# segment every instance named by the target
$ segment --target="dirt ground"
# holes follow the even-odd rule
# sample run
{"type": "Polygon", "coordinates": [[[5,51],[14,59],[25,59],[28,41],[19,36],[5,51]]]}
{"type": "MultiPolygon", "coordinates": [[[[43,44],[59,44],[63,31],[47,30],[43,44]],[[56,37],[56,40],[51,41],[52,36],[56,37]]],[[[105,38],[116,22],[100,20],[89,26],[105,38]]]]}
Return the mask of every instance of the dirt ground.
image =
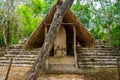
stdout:
{"type": "MultiPolygon", "coordinates": [[[[30,68],[24,67],[12,67],[9,74],[8,80],[24,80],[24,78],[26,71],[30,68]]],[[[4,66],[6,67],[0,67],[0,80],[4,80],[8,69],[8,67],[4,66]]]]}
{"type": "MultiPolygon", "coordinates": [[[[44,74],[39,77],[39,80],[118,80],[117,70],[115,69],[97,69],[95,73],[79,75],[77,74],[44,74]]],[[[12,67],[10,71],[8,80],[25,80],[25,78],[26,72],[30,69],[27,67],[12,67]]],[[[0,69],[0,80],[4,80],[7,72],[8,67],[4,66],[1,66],[0,69]]]]}
{"type": "MultiPolygon", "coordinates": [[[[84,76],[75,74],[44,74],[38,78],[40,79],[38,80],[84,80],[84,76]]],[[[26,72],[27,72],[29,68],[27,67],[12,67],[9,74],[8,80],[24,80],[25,78],[26,72]]],[[[4,80],[5,78],[5,76],[7,72],[8,67],[0,67],[0,80],[4,80]]]]}

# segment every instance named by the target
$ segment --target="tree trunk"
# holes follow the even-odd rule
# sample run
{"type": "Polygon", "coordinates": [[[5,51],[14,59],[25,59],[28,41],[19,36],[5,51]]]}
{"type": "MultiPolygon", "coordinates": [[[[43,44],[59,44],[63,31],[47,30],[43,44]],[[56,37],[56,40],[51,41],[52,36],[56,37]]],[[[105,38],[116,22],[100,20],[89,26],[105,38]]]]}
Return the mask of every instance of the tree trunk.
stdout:
{"type": "Polygon", "coordinates": [[[2,33],[3,31],[3,36],[5,45],[7,45],[7,41],[5,33],[5,28],[3,26],[3,30],[2,33]]]}
{"type": "Polygon", "coordinates": [[[12,21],[11,17],[12,18],[11,16],[13,4],[13,0],[6,0],[5,3],[4,10],[5,8],[3,16],[3,20],[0,25],[0,30],[2,27],[3,30],[4,42],[6,46],[9,46],[11,42],[11,35],[12,21]]]}
{"type": "Polygon", "coordinates": [[[45,63],[46,59],[49,55],[53,45],[56,35],[56,34],[58,31],[63,19],[63,17],[65,13],[71,6],[74,0],[67,0],[61,5],[56,6],[58,7],[58,8],[54,16],[49,30],[47,35],[45,39],[45,41],[42,47],[41,48],[39,55],[36,60],[34,64],[30,70],[29,71],[27,77],[26,75],[26,80],[37,80],[39,74],[41,74],[42,69],[45,63]]]}

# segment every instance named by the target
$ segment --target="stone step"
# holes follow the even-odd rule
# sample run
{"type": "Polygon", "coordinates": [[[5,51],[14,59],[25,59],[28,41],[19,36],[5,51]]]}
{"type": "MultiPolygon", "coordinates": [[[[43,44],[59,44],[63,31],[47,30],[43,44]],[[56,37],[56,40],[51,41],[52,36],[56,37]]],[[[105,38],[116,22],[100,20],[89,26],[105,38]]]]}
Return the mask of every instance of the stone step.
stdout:
{"type": "Polygon", "coordinates": [[[8,49],[11,51],[24,51],[24,49],[22,48],[18,49],[12,48],[14,49],[8,49]]]}
{"type": "Polygon", "coordinates": [[[30,51],[9,51],[8,54],[34,54],[38,55],[40,53],[35,51],[28,52],[30,51]]]}
{"type": "Polygon", "coordinates": [[[110,51],[114,50],[113,51],[118,49],[106,48],[80,48],[82,49],[76,48],[79,50],[85,51],[86,50],[91,50],[95,51],[104,50],[102,51],[107,50],[112,50],[110,51]]]}
{"type": "Polygon", "coordinates": [[[14,57],[18,58],[17,57],[21,58],[25,57],[26,58],[35,58],[39,55],[16,55],[8,54],[3,57],[16,58],[14,57]]]}
{"type": "Polygon", "coordinates": [[[35,58],[12,58],[15,60],[19,60],[30,61],[35,61],[37,59],[35,58]]]}
{"type": "Polygon", "coordinates": [[[76,53],[82,54],[86,54],[84,53],[88,54],[93,53],[95,54],[99,53],[103,54],[101,53],[106,54],[119,54],[120,56],[120,53],[118,52],[101,52],[103,51],[97,52],[91,51],[88,51],[84,52],[80,52],[82,53],[78,52],[76,53]]]}
{"type": "Polygon", "coordinates": [[[49,69],[56,70],[70,70],[73,69],[71,70],[76,69],[74,64],[49,64],[49,69]]]}
{"type": "MultiPolygon", "coordinates": [[[[20,57],[14,57],[11,59],[18,60],[26,60],[35,61],[37,59],[34,57],[27,57],[29,58],[24,57],[20,58],[22,57],[18,58],[20,57]]],[[[11,58],[8,57],[0,57],[0,60],[8,60],[12,58],[10,57],[11,58]]]]}
{"type": "Polygon", "coordinates": [[[91,53],[84,53],[82,54],[82,53],[77,55],[82,56],[120,56],[120,54],[116,54],[112,53],[113,54],[105,53],[107,54],[103,53],[95,53],[97,54],[91,53]]]}
{"type": "MultiPolygon", "coordinates": [[[[20,60],[14,60],[13,59],[12,64],[33,64],[34,61],[30,61],[20,60]]],[[[1,63],[4,64],[4,63],[9,64],[10,62],[10,60],[0,60],[0,65],[1,63]]]]}
{"type": "Polygon", "coordinates": [[[37,53],[37,54],[41,51],[27,51],[21,50],[23,51],[15,50],[17,51],[10,50],[9,53],[15,53],[13,52],[22,53],[35,53],[33,54],[37,53]]]}
{"type": "Polygon", "coordinates": [[[117,65],[79,65],[79,68],[117,68],[117,65]]]}
{"type": "Polygon", "coordinates": [[[97,45],[94,47],[105,48],[114,48],[112,46],[102,45],[97,45]]]}
{"type": "MultiPolygon", "coordinates": [[[[30,61],[35,61],[37,59],[35,58],[26,58],[22,57],[24,58],[12,58],[13,59],[15,60],[19,60],[30,61]]],[[[7,60],[11,59],[6,57],[0,57],[0,60],[7,60]]]]}
{"type": "Polygon", "coordinates": [[[0,60],[8,60],[8,58],[6,57],[0,57],[0,60]]]}
{"type": "Polygon", "coordinates": [[[6,48],[4,47],[0,47],[0,51],[5,51],[6,48]]]}
{"type": "Polygon", "coordinates": [[[113,54],[117,54],[120,55],[120,53],[116,53],[108,52],[110,53],[106,52],[108,53],[104,52],[83,52],[78,54],[111,54],[109,55],[113,54]]]}
{"type": "MultiPolygon", "coordinates": [[[[97,51],[89,50],[85,50],[83,51],[82,52],[82,53],[86,53],[90,52],[97,53],[119,53],[119,52],[115,50],[116,51],[104,50],[105,51],[101,50],[97,51]]],[[[78,50],[77,52],[79,53],[78,50]]]]}
{"type": "Polygon", "coordinates": [[[117,59],[119,57],[120,57],[120,56],[111,56],[112,55],[105,56],[101,56],[92,55],[88,56],[78,56],[79,59],[84,58],[82,59],[89,58],[94,58],[92,59],[96,58],[103,59],[107,58],[110,59],[114,59],[112,58],[117,59]]]}
{"type": "Polygon", "coordinates": [[[80,51],[85,52],[100,52],[104,53],[102,52],[106,53],[109,52],[107,53],[112,52],[118,52],[120,50],[117,50],[113,49],[115,50],[109,49],[102,50],[98,50],[94,49],[96,50],[77,50],[77,52],[82,52],[80,51]]]}
{"type": "Polygon", "coordinates": [[[0,50],[0,52],[5,52],[7,50],[0,50]]]}
{"type": "Polygon", "coordinates": [[[90,62],[78,62],[79,65],[102,65],[100,66],[105,65],[117,65],[117,62],[110,61],[108,62],[102,62],[104,61],[98,62],[94,62],[88,61],[90,62]]]}
{"type": "MultiPolygon", "coordinates": [[[[31,64],[12,64],[12,67],[31,67],[33,65],[31,64]]],[[[0,66],[9,66],[9,64],[7,63],[3,63],[5,64],[0,63],[0,66]]]]}
{"type": "Polygon", "coordinates": [[[74,57],[49,57],[48,62],[50,64],[57,64],[55,65],[59,64],[57,65],[61,64],[65,64],[63,65],[67,64],[65,65],[70,64],[75,64],[75,60],[74,57]]]}
{"type": "Polygon", "coordinates": [[[11,51],[15,52],[13,51],[18,52],[22,52],[20,51],[27,52],[40,52],[40,50],[35,50],[27,51],[23,49],[10,49],[9,51],[13,52],[11,51]]]}
{"type": "MultiPolygon", "coordinates": [[[[44,73],[49,74],[82,74],[86,72],[87,74],[88,72],[89,71],[85,71],[82,69],[83,70],[74,68],[68,69],[63,69],[65,68],[59,70],[58,68],[57,70],[53,69],[46,69],[45,68],[44,73]]],[[[64,80],[66,80],[65,78],[64,80]]],[[[63,80],[63,79],[62,78],[62,80],[63,80]]],[[[74,80],[74,79],[73,78],[73,80],[74,80]]],[[[81,80],[81,79],[80,78],[80,80],[81,80]]]]}
{"type": "Polygon", "coordinates": [[[7,55],[6,51],[2,51],[1,53],[0,51],[0,57],[4,56],[6,53],[7,55]]]}
{"type": "Polygon", "coordinates": [[[49,57],[48,61],[49,67],[50,70],[59,71],[63,71],[66,70],[64,71],[73,70],[73,72],[76,68],[75,67],[75,61],[74,57],[49,57]]]}
{"type": "Polygon", "coordinates": [[[86,61],[90,62],[88,61],[95,62],[101,62],[101,61],[105,62],[109,62],[109,61],[113,62],[117,62],[117,59],[104,59],[92,58],[85,58],[81,59],[78,59],[79,62],[88,62],[86,61]]]}
{"type": "Polygon", "coordinates": [[[9,49],[23,49],[25,45],[21,45],[17,44],[19,45],[13,45],[9,46],[9,49]]]}
{"type": "MultiPolygon", "coordinates": [[[[112,47],[107,47],[105,48],[103,47],[104,48],[100,47],[95,48],[97,47],[89,48],[84,48],[76,47],[81,49],[84,50],[105,50],[107,49],[110,50],[114,48],[112,47]]],[[[119,48],[115,48],[113,49],[118,49],[119,48]]]]}
{"type": "Polygon", "coordinates": [[[6,53],[6,51],[0,51],[0,53],[6,53]]]}
{"type": "Polygon", "coordinates": [[[79,49],[77,50],[88,51],[115,51],[119,49],[114,49],[102,48],[104,49],[100,48],[96,48],[94,49],[79,49]]]}

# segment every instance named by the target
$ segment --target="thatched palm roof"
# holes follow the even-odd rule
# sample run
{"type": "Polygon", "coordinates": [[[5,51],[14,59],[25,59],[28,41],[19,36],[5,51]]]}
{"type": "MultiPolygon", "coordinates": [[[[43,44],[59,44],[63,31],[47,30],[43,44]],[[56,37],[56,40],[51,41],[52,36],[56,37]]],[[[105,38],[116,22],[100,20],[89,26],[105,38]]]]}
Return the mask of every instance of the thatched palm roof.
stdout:
{"type": "MultiPolygon", "coordinates": [[[[70,10],[66,11],[66,12],[63,19],[63,23],[76,23],[74,24],[63,25],[66,30],[67,40],[67,45],[70,46],[73,44],[73,27],[76,27],[76,38],[78,42],[79,42],[82,47],[89,47],[94,45],[95,44],[95,40],[94,39],[85,28],[73,13],[71,10],[70,10]]],[[[48,12],[39,25],[36,29],[32,34],[26,44],[25,48],[28,49],[38,48],[41,47],[44,41],[45,33],[45,29],[44,27],[46,26],[49,30],[50,25],[46,25],[47,24],[51,24],[54,14],[56,11],[56,6],[61,3],[58,3],[54,5],[48,12]]]]}

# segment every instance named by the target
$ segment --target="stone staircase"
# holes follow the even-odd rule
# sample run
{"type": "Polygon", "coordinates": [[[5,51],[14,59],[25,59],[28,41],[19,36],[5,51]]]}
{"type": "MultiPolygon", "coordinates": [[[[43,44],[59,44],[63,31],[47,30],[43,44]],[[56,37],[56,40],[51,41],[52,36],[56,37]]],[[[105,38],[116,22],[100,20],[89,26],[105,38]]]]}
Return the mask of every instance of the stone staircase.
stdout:
{"type": "Polygon", "coordinates": [[[0,66],[5,66],[9,65],[10,59],[13,59],[12,66],[31,66],[35,60],[39,52],[38,50],[30,51],[24,51],[23,48],[25,46],[21,45],[13,45],[9,47],[9,50],[7,50],[7,54],[3,55],[5,56],[0,57],[0,66]]]}
{"type": "Polygon", "coordinates": [[[6,54],[6,50],[5,47],[0,47],[0,57],[4,56],[6,54]]]}
{"type": "MultiPolygon", "coordinates": [[[[6,50],[7,52],[4,56],[0,57],[0,66],[8,66],[10,62],[10,59],[13,59],[12,66],[19,67],[28,67],[32,66],[38,55],[40,51],[39,49],[30,51],[24,51],[24,45],[19,44],[17,45],[13,45],[9,47],[10,48],[6,50]]],[[[71,73],[75,72],[76,68],[75,70],[75,62],[74,57],[61,57],[63,58],[59,57],[58,58],[56,57],[51,57],[51,55],[48,59],[49,68],[48,69],[45,67],[46,68],[45,71],[46,73],[50,72],[49,73],[59,72],[57,73],[64,73],[71,72],[71,73]]]]}
{"type": "MultiPolygon", "coordinates": [[[[106,67],[113,68],[117,67],[117,60],[116,60],[119,56],[120,58],[120,52],[117,48],[113,48],[113,47],[107,45],[107,43],[102,43],[102,42],[100,43],[96,43],[98,44],[94,47],[96,48],[82,48],[79,46],[77,46],[77,52],[79,68],[91,68],[106,67]]],[[[40,50],[38,49],[30,51],[24,51],[24,44],[22,43],[18,43],[20,44],[10,46],[8,49],[2,48],[0,48],[0,66],[5,66],[9,65],[10,60],[12,57],[13,61],[12,66],[20,66],[18,67],[23,66],[32,66],[33,62],[35,61],[37,56],[38,56],[40,50]]],[[[69,58],[69,56],[66,60],[68,61],[67,63],[64,63],[65,60],[61,60],[63,63],[58,63],[60,64],[54,63],[53,64],[50,60],[52,60],[50,57],[49,61],[49,67],[54,69],[61,68],[71,69],[66,67],[71,67],[72,65],[72,69],[75,65],[74,62],[74,57],[69,58]],[[70,60],[72,60],[71,64],[67,64],[69,63],[70,60]],[[62,66],[64,65],[65,67],[62,66]],[[61,66],[63,67],[60,67],[61,66]]],[[[59,62],[59,59],[57,59],[58,60],[59,62]]]]}
{"type": "Polygon", "coordinates": [[[79,68],[101,68],[99,67],[104,68],[106,67],[113,68],[117,67],[117,58],[120,57],[120,50],[116,48],[114,48],[110,46],[109,47],[107,43],[100,42],[102,43],[95,42],[97,43],[95,47],[96,48],[81,48],[78,46],[77,45],[78,60],[79,68]]]}
{"type": "MultiPolygon", "coordinates": [[[[29,67],[32,66],[32,65],[36,59],[36,58],[38,55],[40,50],[39,49],[30,51],[24,51],[24,45],[18,44],[20,45],[13,45],[8,48],[10,49],[7,49],[7,52],[4,56],[0,57],[0,66],[8,66],[10,62],[10,59],[13,59],[12,66],[19,67],[25,67],[23,66],[27,67],[25,66],[29,67]]],[[[55,57],[57,58],[53,57],[49,57],[48,61],[50,62],[48,62],[49,66],[49,70],[50,72],[54,70],[57,71],[59,70],[60,71],[64,69],[65,70],[69,71],[69,69],[72,69],[74,72],[75,68],[75,66],[74,68],[75,64],[74,57],[62,57],[64,58],[58,57],[59,58],[55,57]]]]}

